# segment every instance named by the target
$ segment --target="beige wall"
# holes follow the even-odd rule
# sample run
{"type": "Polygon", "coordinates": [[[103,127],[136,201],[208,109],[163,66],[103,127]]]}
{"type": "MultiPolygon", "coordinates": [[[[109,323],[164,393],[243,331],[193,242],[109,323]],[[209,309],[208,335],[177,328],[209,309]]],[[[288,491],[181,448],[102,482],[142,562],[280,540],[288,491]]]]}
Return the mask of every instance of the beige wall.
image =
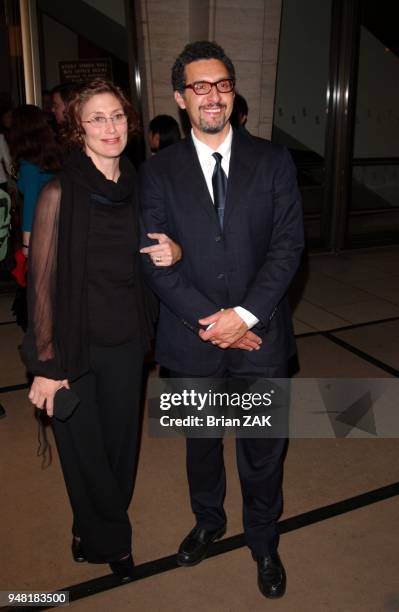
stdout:
{"type": "Polygon", "coordinates": [[[224,48],[235,64],[237,75],[237,89],[246,99],[249,105],[248,128],[251,133],[270,139],[271,133],[279,34],[280,24],[281,0],[216,0],[214,7],[214,27],[213,36],[224,48]]]}
{"type": "Polygon", "coordinates": [[[281,0],[139,0],[137,15],[140,65],[143,83],[143,107],[144,123],[157,114],[166,113],[178,117],[170,83],[170,73],[172,64],[187,42],[200,39],[214,40],[222,45],[235,64],[237,75],[237,89],[247,100],[249,107],[248,129],[254,134],[268,138],[271,134],[281,9],[281,0]]]}
{"type": "Polygon", "coordinates": [[[141,0],[137,3],[138,11],[136,17],[139,29],[138,34],[140,73],[142,77],[143,120],[145,129],[150,119],[156,115],[164,113],[178,117],[170,81],[171,68],[175,59],[189,39],[189,0],[141,0]]]}

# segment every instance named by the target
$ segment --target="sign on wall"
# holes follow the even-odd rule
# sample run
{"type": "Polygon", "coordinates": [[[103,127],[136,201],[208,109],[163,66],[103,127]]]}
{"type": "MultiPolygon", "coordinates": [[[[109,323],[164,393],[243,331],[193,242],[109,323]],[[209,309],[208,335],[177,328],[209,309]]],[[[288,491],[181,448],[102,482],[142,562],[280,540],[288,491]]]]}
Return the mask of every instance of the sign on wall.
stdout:
{"type": "Polygon", "coordinates": [[[99,59],[76,60],[70,61],[58,61],[59,67],[60,83],[73,82],[80,82],[95,78],[103,78],[112,80],[112,62],[110,58],[101,58],[99,59]]]}

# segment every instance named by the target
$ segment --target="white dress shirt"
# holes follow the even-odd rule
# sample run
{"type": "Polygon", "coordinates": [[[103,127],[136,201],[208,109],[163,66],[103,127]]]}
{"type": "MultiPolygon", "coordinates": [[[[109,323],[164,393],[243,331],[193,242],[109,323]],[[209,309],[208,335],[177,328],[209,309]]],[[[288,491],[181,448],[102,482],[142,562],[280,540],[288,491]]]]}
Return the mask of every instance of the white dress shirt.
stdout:
{"type": "MultiPolygon", "coordinates": [[[[191,134],[192,138],[210,195],[213,202],[214,200],[212,181],[212,177],[216,161],[213,155],[216,151],[222,155],[222,160],[221,165],[228,179],[229,174],[229,170],[233,132],[231,127],[225,139],[216,150],[213,149],[196,137],[192,129],[191,134]]],[[[242,307],[238,306],[233,309],[240,316],[250,329],[259,322],[259,319],[250,312],[242,307]]]]}
{"type": "Polygon", "coordinates": [[[229,132],[222,144],[215,150],[210,147],[198,139],[194,134],[193,129],[191,133],[193,141],[198,157],[207,185],[212,201],[214,200],[212,181],[212,177],[216,162],[216,161],[213,155],[216,151],[222,155],[222,160],[221,165],[228,179],[233,131],[230,125],[229,132]]]}

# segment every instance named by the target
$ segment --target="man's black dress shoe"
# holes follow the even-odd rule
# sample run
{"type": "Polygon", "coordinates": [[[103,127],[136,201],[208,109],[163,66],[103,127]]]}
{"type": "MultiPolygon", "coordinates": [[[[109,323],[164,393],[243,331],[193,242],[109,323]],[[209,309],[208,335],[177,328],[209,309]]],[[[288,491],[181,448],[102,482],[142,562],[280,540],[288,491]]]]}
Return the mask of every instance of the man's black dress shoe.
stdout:
{"type": "Polygon", "coordinates": [[[257,561],[258,573],[258,585],[261,592],[266,598],[278,598],[284,595],[286,588],[286,573],[278,554],[276,553],[269,556],[257,557],[253,555],[253,558],[257,561]]]}
{"type": "Polygon", "coordinates": [[[205,558],[211,543],[220,538],[225,534],[226,530],[225,526],[216,530],[209,531],[196,525],[180,545],[177,557],[177,564],[181,566],[192,566],[197,564],[205,558]]]}
{"type": "Polygon", "coordinates": [[[87,559],[83,550],[82,545],[80,540],[78,540],[74,537],[73,536],[71,548],[73,558],[75,562],[81,563],[87,561],[87,559]]]}
{"type": "Polygon", "coordinates": [[[119,560],[115,561],[109,563],[110,568],[115,576],[116,576],[123,580],[128,580],[134,577],[134,569],[135,567],[131,553],[129,556],[124,559],[119,560]]]}

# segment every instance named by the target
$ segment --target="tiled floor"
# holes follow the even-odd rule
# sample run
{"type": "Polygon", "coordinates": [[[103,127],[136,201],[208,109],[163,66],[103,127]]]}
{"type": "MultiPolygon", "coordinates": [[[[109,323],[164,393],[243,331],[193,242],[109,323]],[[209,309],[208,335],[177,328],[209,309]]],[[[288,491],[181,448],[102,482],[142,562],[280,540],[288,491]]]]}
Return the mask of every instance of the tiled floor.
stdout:
{"type": "Polygon", "coordinates": [[[335,333],[335,336],[344,340],[353,346],[371,354],[376,358],[393,367],[399,370],[399,327],[397,321],[388,321],[388,322],[367,326],[366,334],[363,327],[335,333]]]}
{"type": "MultiPolygon", "coordinates": [[[[288,572],[288,594],[280,601],[270,602],[261,597],[257,589],[255,567],[245,546],[210,558],[197,567],[176,569],[158,560],[173,554],[180,540],[192,525],[185,474],[184,439],[150,439],[144,424],[140,462],[134,498],[130,510],[134,526],[135,558],[141,572],[149,571],[147,578],[74,602],[70,607],[76,610],[162,612],[186,611],[227,612],[258,611],[270,609],[286,612],[370,612],[399,610],[399,560],[396,543],[399,520],[398,486],[389,498],[370,497],[374,500],[324,519],[319,509],[398,482],[399,442],[393,439],[291,439],[285,464],[283,521],[293,518],[294,527],[282,535],[280,550],[288,572]],[[316,510],[316,518],[301,527],[294,517],[316,510]]],[[[71,514],[56,452],[50,466],[42,470],[42,460],[37,455],[37,426],[24,390],[11,388],[25,383],[25,372],[16,349],[22,337],[10,313],[11,296],[0,295],[0,399],[8,414],[0,422],[0,477],[2,481],[0,539],[1,589],[53,590],[66,585],[76,585],[108,573],[107,566],[72,563],[69,550],[71,514]]],[[[295,331],[298,336],[299,377],[343,378],[396,378],[399,373],[399,247],[343,253],[339,256],[319,255],[311,257],[299,274],[292,292],[295,331]],[[344,346],[333,343],[334,338],[345,341],[344,346]]],[[[241,506],[240,487],[236,471],[234,440],[230,438],[224,443],[228,488],[225,506],[229,520],[227,538],[241,532],[241,506]]]]}
{"type": "Polygon", "coordinates": [[[338,256],[326,255],[311,256],[304,271],[304,268],[297,278],[296,287],[303,287],[300,298],[293,312],[295,329],[296,333],[307,333],[307,327],[319,330],[327,330],[353,324],[399,316],[399,247],[381,248],[342,254],[338,256]]]}

